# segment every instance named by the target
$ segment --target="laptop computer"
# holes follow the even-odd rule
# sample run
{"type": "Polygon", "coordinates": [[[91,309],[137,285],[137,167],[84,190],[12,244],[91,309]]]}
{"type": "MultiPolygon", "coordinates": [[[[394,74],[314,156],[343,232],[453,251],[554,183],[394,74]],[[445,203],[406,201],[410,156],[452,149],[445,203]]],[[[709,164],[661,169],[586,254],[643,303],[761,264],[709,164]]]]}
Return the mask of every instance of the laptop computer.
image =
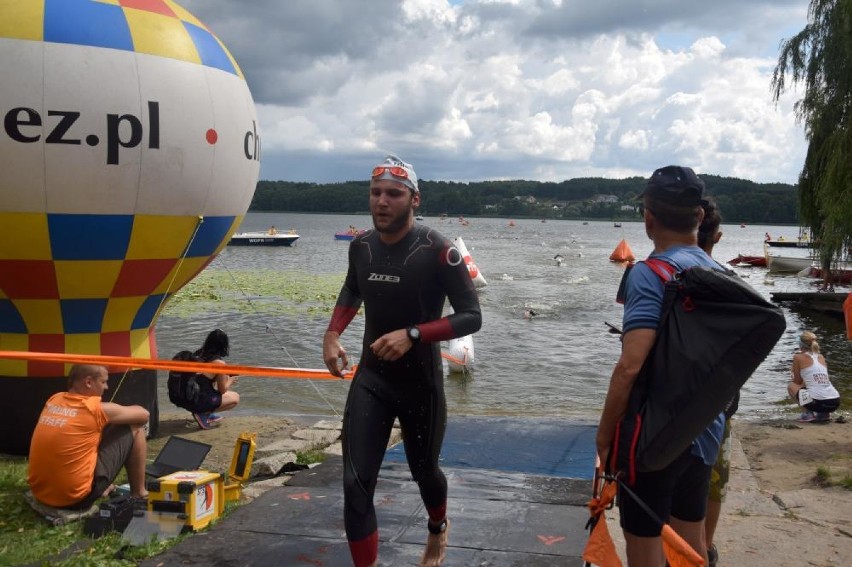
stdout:
{"type": "Polygon", "coordinates": [[[158,478],[179,471],[190,471],[199,469],[206,456],[212,447],[211,445],[179,437],[171,436],[155,458],[154,462],[146,465],[146,475],[158,478]]]}

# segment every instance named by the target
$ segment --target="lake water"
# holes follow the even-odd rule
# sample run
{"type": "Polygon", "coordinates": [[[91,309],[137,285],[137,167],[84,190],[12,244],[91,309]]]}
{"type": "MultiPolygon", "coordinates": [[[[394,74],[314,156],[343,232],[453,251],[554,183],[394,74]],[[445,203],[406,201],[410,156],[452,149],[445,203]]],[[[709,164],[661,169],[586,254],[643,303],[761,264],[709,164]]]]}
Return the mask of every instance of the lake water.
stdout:
{"type": "MultiPolygon", "coordinates": [[[[470,375],[448,374],[445,383],[450,414],[596,417],[600,412],[612,369],[621,348],[617,336],[607,332],[605,321],[621,326],[622,308],[613,300],[624,268],[607,260],[621,238],[626,238],[638,259],[644,257],[653,249],[639,221],[617,228],[610,222],[516,220],[511,228],[508,219],[469,219],[469,226],[462,226],[457,219],[428,217],[422,222],[449,237],[461,236],[489,284],[480,290],[484,326],[474,337],[476,362],[470,375]],[[523,317],[527,307],[538,313],[531,320],[523,317]],[[557,253],[566,258],[560,267],[552,260],[557,253]]],[[[348,242],[334,240],[333,234],[352,225],[365,229],[371,226],[369,215],[314,215],[283,213],[249,213],[240,230],[294,229],[302,236],[293,248],[227,247],[199,278],[209,282],[190,299],[168,304],[156,327],[160,357],[167,358],[179,350],[198,348],[209,330],[220,327],[231,336],[231,363],[323,369],[321,343],[334,300],[346,273],[348,242]]],[[[766,417],[795,411],[791,403],[783,402],[792,354],[801,330],[812,329],[818,334],[835,385],[846,395],[852,394],[852,357],[839,319],[784,307],[789,328],[773,352],[744,387],[739,413],[744,417],[766,417]]],[[[239,413],[326,416],[342,414],[349,382],[243,377],[237,387],[242,397],[239,413]]],[[[781,227],[725,225],[723,238],[713,253],[722,263],[741,254],[761,254],[764,232],[796,239],[797,227],[781,227]]],[[[737,268],[738,273],[767,298],[772,291],[814,291],[811,281],[794,277],[768,277],[765,268],[737,268]]],[[[359,314],[341,338],[353,363],[360,354],[363,319],[359,314]]],[[[165,394],[165,380],[160,379],[161,409],[173,409],[165,394]]]]}

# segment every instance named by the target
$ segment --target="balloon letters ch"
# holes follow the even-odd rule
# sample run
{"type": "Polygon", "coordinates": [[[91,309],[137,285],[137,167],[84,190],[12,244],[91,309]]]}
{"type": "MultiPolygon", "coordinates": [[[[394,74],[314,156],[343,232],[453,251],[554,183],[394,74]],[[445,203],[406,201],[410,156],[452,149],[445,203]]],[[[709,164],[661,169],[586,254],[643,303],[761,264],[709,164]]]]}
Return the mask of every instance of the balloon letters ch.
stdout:
{"type": "MultiPolygon", "coordinates": [[[[220,40],[201,22],[172,0],[11,0],[0,3],[0,350],[157,357],[153,325],[167,300],[204,268],[226,244],[248,209],[259,174],[260,141],[254,103],[240,68],[220,40]]],[[[0,363],[0,452],[26,454],[37,415],[49,394],[64,389],[68,364],[4,359],[0,363]]],[[[154,370],[137,370],[124,377],[115,402],[143,404],[152,411],[152,430],[156,432],[156,382],[154,370]]],[[[110,375],[110,389],[114,392],[124,372],[110,375]]]]}

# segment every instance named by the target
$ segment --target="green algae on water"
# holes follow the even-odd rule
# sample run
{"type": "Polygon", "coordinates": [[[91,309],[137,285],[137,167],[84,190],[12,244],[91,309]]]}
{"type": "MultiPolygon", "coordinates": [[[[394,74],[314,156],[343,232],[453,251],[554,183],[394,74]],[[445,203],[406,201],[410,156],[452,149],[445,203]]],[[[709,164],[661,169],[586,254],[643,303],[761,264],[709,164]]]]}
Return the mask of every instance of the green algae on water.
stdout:
{"type": "Polygon", "coordinates": [[[314,274],[298,271],[249,270],[245,271],[207,269],[185,286],[167,302],[163,313],[170,316],[186,318],[213,310],[236,312],[293,315],[315,314],[326,316],[332,311],[345,276],[341,274],[314,274]]]}

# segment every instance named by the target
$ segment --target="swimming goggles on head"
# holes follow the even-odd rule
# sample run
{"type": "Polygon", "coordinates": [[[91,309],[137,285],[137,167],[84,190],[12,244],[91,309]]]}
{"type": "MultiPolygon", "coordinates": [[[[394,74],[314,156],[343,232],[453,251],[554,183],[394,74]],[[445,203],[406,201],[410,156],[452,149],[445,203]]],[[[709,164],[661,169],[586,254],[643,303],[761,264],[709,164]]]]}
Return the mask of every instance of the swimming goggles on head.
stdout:
{"type": "Polygon", "coordinates": [[[405,179],[409,179],[409,175],[406,169],[402,167],[394,166],[376,166],[372,171],[372,177],[374,178],[379,177],[385,173],[385,172],[390,173],[394,177],[405,179]]]}

